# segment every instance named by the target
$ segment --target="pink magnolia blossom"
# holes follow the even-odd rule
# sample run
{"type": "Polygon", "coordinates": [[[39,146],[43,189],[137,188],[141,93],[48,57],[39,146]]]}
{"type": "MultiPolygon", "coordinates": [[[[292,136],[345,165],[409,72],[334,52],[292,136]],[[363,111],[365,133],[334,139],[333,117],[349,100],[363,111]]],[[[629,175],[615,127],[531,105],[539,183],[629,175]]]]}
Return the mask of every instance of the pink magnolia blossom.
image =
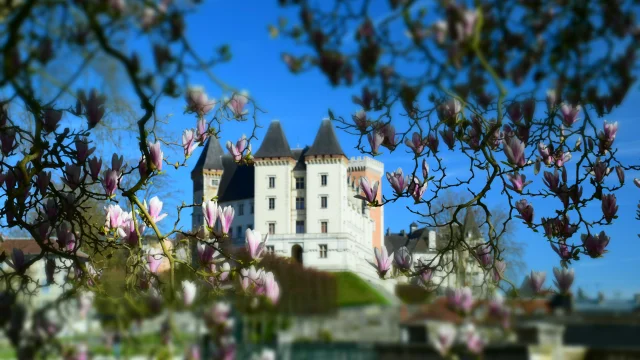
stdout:
{"type": "Polygon", "coordinates": [[[475,329],[472,325],[472,329],[468,331],[467,330],[465,342],[468,350],[473,354],[477,355],[481,354],[485,346],[485,342],[480,335],[475,329]]]}
{"type": "Polygon", "coordinates": [[[438,353],[443,357],[447,355],[453,345],[457,335],[456,329],[451,326],[445,326],[447,325],[439,327],[436,337],[432,339],[432,344],[438,353]]]}
{"type": "Polygon", "coordinates": [[[76,136],[74,143],[76,148],[76,158],[80,164],[83,164],[90,155],[95,151],[95,147],[89,149],[89,141],[86,137],[82,137],[76,136]]]}
{"type": "Polygon", "coordinates": [[[611,169],[607,167],[607,163],[603,162],[598,159],[595,164],[591,169],[590,173],[594,176],[594,179],[596,183],[602,183],[604,180],[605,176],[606,176],[610,173],[611,169]]]}
{"type": "Polygon", "coordinates": [[[545,272],[541,272],[531,271],[531,272],[527,280],[527,284],[534,294],[535,295],[539,294],[546,279],[546,274],[545,272]]]}
{"type": "Polygon", "coordinates": [[[103,207],[106,213],[106,217],[105,228],[114,230],[122,226],[123,222],[126,218],[126,213],[122,210],[120,206],[116,204],[117,205],[110,205],[107,207],[103,207]]]}
{"type": "Polygon", "coordinates": [[[147,262],[149,267],[149,271],[154,274],[157,273],[158,269],[162,262],[163,257],[162,253],[159,249],[155,248],[152,248],[148,250],[147,255],[147,262]]]}
{"type": "Polygon", "coordinates": [[[119,173],[122,169],[124,158],[122,155],[118,156],[115,152],[112,156],[112,164],[111,169],[119,173]]]}
{"type": "Polygon", "coordinates": [[[215,228],[216,223],[219,215],[219,211],[220,207],[218,206],[216,201],[208,200],[202,203],[202,209],[204,217],[207,227],[211,229],[215,228]]]}
{"type": "Polygon", "coordinates": [[[251,265],[248,269],[245,268],[240,270],[241,278],[241,285],[244,291],[248,291],[255,288],[261,285],[262,272],[264,271],[262,269],[256,270],[255,266],[251,265]]]}
{"type": "Polygon", "coordinates": [[[269,234],[265,235],[263,242],[260,232],[248,228],[246,231],[246,248],[252,260],[257,260],[261,259],[267,243],[269,234]]]}
{"type": "Polygon", "coordinates": [[[401,196],[407,187],[409,182],[409,177],[403,176],[402,168],[398,168],[395,172],[391,173],[387,172],[386,175],[387,179],[394,190],[398,196],[401,196]]]}
{"type": "Polygon", "coordinates": [[[376,155],[379,154],[378,150],[384,139],[384,135],[379,131],[378,130],[374,130],[373,132],[367,134],[367,136],[371,149],[372,154],[376,155]]]}
{"type": "Polygon", "coordinates": [[[553,173],[546,171],[544,173],[544,179],[543,181],[550,191],[555,192],[557,192],[559,188],[560,179],[560,175],[556,169],[553,173]]]}
{"type": "Polygon", "coordinates": [[[123,213],[123,218],[121,226],[118,229],[118,234],[130,247],[134,248],[139,245],[139,240],[146,228],[146,226],[142,221],[137,222],[137,231],[136,228],[136,223],[134,218],[131,213],[123,213]]]}
{"type": "Polygon", "coordinates": [[[407,138],[405,140],[405,145],[412,149],[416,155],[417,155],[421,154],[424,149],[425,143],[422,138],[418,132],[414,132],[411,139],[407,138]]]}
{"type": "Polygon", "coordinates": [[[160,214],[163,206],[163,202],[159,200],[158,196],[154,196],[150,201],[148,206],[145,199],[144,206],[148,211],[150,218],[155,224],[163,219],[168,215],[166,213],[160,214]]]}
{"type": "Polygon", "coordinates": [[[63,222],[56,231],[57,241],[58,246],[60,250],[67,251],[73,251],[76,246],[76,239],[74,234],[72,230],[66,222],[63,222]]]}
{"type": "Polygon", "coordinates": [[[86,115],[89,129],[93,128],[100,122],[104,115],[105,111],[105,107],[106,97],[98,94],[96,89],[92,89],[89,94],[88,99],[84,94],[84,92],[80,91],[78,97],[80,101],[86,110],[86,115]]]}
{"type": "Polygon", "coordinates": [[[395,250],[394,261],[398,269],[402,271],[406,271],[410,269],[412,265],[412,256],[407,247],[402,245],[396,252],[395,250]]]}
{"type": "Polygon", "coordinates": [[[58,207],[55,200],[51,198],[49,198],[44,205],[43,210],[49,220],[55,221],[56,218],[58,213],[58,207]]]}
{"type": "Polygon", "coordinates": [[[638,178],[634,178],[634,183],[639,189],[640,187],[640,179],[638,178]]]}
{"type": "Polygon", "coordinates": [[[358,195],[354,196],[359,199],[365,200],[368,204],[372,206],[378,204],[377,197],[379,184],[378,180],[372,187],[366,177],[361,177],[360,182],[360,187],[361,191],[366,195],[358,195]]]}
{"type": "Polygon", "coordinates": [[[425,181],[425,183],[428,179],[429,171],[429,166],[426,160],[427,159],[423,159],[422,164],[422,174],[425,181]]]}
{"type": "Polygon", "coordinates": [[[141,178],[148,176],[148,169],[146,159],[144,155],[143,155],[140,160],[138,166],[138,170],[141,178]]]}
{"type": "Polygon", "coordinates": [[[447,301],[448,306],[454,311],[466,314],[470,313],[471,310],[474,304],[474,300],[472,294],[471,289],[467,287],[459,288],[458,289],[448,288],[446,293],[447,301]]]}
{"type": "Polygon", "coordinates": [[[416,204],[420,203],[421,200],[423,196],[426,191],[428,183],[425,181],[422,185],[420,182],[417,177],[413,177],[413,178],[409,185],[409,192],[413,198],[416,204]]]}
{"type": "Polygon", "coordinates": [[[11,257],[11,261],[7,263],[11,267],[17,272],[19,273],[23,273],[26,269],[26,263],[24,253],[22,249],[14,248],[12,250],[11,257]]]}
{"type": "Polygon", "coordinates": [[[601,257],[605,253],[607,252],[606,248],[610,241],[610,237],[606,235],[604,231],[600,231],[599,235],[592,235],[590,234],[582,236],[582,241],[586,252],[593,258],[601,257]]]}
{"type": "Polygon", "coordinates": [[[553,270],[555,278],[554,283],[560,292],[564,294],[568,293],[573,283],[575,275],[574,269],[554,268],[553,270]]]}
{"type": "Polygon", "coordinates": [[[248,149],[246,156],[251,154],[251,144],[249,144],[245,135],[243,134],[241,138],[237,141],[235,145],[231,141],[227,141],[226,146],[229,152],[232,156],[236,162],[240,162],[242,160],[243,154],[248,149]]]}
{"type": "Polygon", "coordinates": [[[503,279],[506,267],[506,263],[502,260],[496,260],[494,265],[493,272],[493,281],[496,282],[501,281],[499,280],[503,279]]]}
{"type": "Polygon", "coordinates": [[[112,197],[117,189],[119,182],[119,173],[115,170],[107,169],[103,175],[103,186],[108,197],[112,197]]]}
{"type": "Polygon", "coordinates": [[[535,100],[536,99],[530,98],[522,102],[522,110],[525,121],[527,124],[532,123],[535,110],[535,100]]]}
{"type": "Polygon", "coordinates": [[[262,293],[270,300],[272,304],[277,304],[280,296],[280,290],[279,285],[275,279],[274,273],[270,272],[263,272],[261,281],[262,285],[262,290],[259,292],[262,293]]]}
{"type": "Polygon", "coordinates": [[[613,123],[609,123],[605,120],[603,128],[598,134],[599,143],[598,144],[600,153],[603,154],[610,150],[613,143],[616,137],[618,129],[618,122],[613,123]]]}
{"type": "Polygon", "coordinates": [[[5,156],[10,154],[13,150],[17,148],[16,135],[15,130],[11,129],[7,129],[2,133],[0,135],[1,151],[5,156]]]}
{"type": "Polygon", "coordinates": [[[374,250],[376,261],[377,271],[380,278],[383,279],[384,277],[391,267],[392,262],[393,258],[393,253],[388,254],[385,246],[381,246],[381,251],[377,246],[374,250]]]}
{"type": "Polygon", "coordinates": [[[184,152],[185,158],[185,159],[190,157],[195,149],[197,148],[198,144],[195,140],[195,135],[193,130],[191,129],[187,129],[183,131],[182,140],[182,144],[184,152]]]}
{"type": "Polygon", "coordinates": [[[53,132],[57,129],[59,121],[61,120],[63,114],[62,111],[55,110],[51,109],[45,109],[43,116],[43,128],[45,132],[49,133],[53,132]]]}
{"type": "Polygon", "coordinates": [[[217,256],[217,252],[214,247],[208,244],[199,244],[197,249],[198,253],[198,257],[201,264],[205,266],[210,264],[213,260],[213,258],[217,256]]]}
{"type": "Polygon", "coordinates": [[[218,209],[219,218],[223,234],[228,234],[235,214],[234,208],[230,206],[225,207],[224,209],[219,206],[218,209]]]}
{"type": "Polygon", "coordinates": [[[574,124],[579,120],[578,115],[581,109],[580,105],[573,106],[565,103],[563,103],[560,108],[560,111],[562,116],[562,120],[565,126],[570,127],[574,124]]]}
{"type": "Polygon", "coordinates": [[[625,181],[625,176],[624,169],[622,166],[618,166],[615,168],[618,179],[621,185],[623,185],[625,181]]]}
{"type": "Polygon", "coordinates": [[[489,268],[493,262],[493,256],[491,250],[491,246],[487,244],[482,245],[476,248],[476,255],[479,261],[483,268],[489,268]]]}
{"type": "Polygon", "coordinates": [[[436,134],[432,133],[431,133],[427,136],[426,140],[426,144],[427,146],[430,150],[432,154],[434,154],[438,152],[439,140],[436,134]]]}
{"type": "Polygon", "coordinates": [[[443,139],[444,142],[451,151],[454,147],[456,138],[455,137],[455,133],[449,128],[448,128],[444,130],[440,130],[440,134],[443,139]]]}
{"type": "Polygon", "coordinates": [[[198,142],[203,143],[205,142],[208,136],[209,126],[203,117],[199,118],[197,122],[196,133],[196,137],[198,142]]]}
{"type": "Polygon", "coordinates": [[[560,243],[557,247],[552,241],[551,245],[552,249],[558,254],[563,261],[565,261],[570,260],[573,256],[573,252],[574,248],[572,245],[571,248],[564,243],[560,243]]]}
{"type": "Polygon", "coordinates": [[[525,223],[530,224],[532,223],[534,215],[534,209],[532,205],[528,203],[527,199],[522,199],[517,202],[515,207],[519,214],[517,217],[521,218],[525,223]]]}
{"type": "Polygon", "coordinates": [[[547,108],[549,112],[553,111],[555,109],[557,101],[557,95],[555,90],[547,90],[546,94],[546,98],[547,108]]]}
{"type": "Polygon", "coordinates": [[[437,106],[437,112],[440,120],[448,124],[454,124],[457,120],[458,115],[462,110],[461,104],[456,98],[451,98],[437,106]]]}
{"type": "Polygon", "coordinates": [[[62,180],[67,186],[73,190],[77,189],[81,184],[81,167],[73,164],[66,164],[62,180]]]}
{"type": "Polygon", "coordinates": [[[524,188],[529,184],[533,182],[531,181],[526,181],[526,176],[521,174],[516,173],[514,174],[507,174],[507,178],[508,178],[511,184],[512,185],[506,185],[506,187],[510,189],[519,193],[521,193],[524,188]]]}
{"type": "Polygon", "coordinates": [[[192,304],[195,299],[196,294],[197,290],[196,285],[193,281],[183,280],[181,284],[182,284],[183,305],[188,306],[192,304]]]}
{"type": "Polygon", "coordinates": [[[38,174],[36,182],[37,188],[40,194],[44,196],[50,183],[51,177],[51,172],[46,172],[43,170],[38,174]]]}
{"type": "Polygon", "coordinates": [[[97,181],[98,179],[99,174],[102,167],[102,161],[101,157],[100,159],[94,156],[90,159],[89,160],[89,169],[90,175],[93,181],[97,181]]]}
{"type": "Polygon", "coordinates": [[[199,116],[202,117],[207,114],[215,107],[216,103],[216,99],[209,99],[203,88],[199,87],[192,87],[187,90],[186,95],[187,108],[187,112],[191,112],[195,113],[199,116]]]}
{"type": "Polygon", "coordinates": [[[507,114],[512,122],[517,123],[519,123],[523,116],[520,103],[516,101],[516,102],[511,103],[507,108],[507,114]]]}
{"type": "Polygon", "coordinates": [[[366,112],[364,110],[360,110],[353,115],[352,116],[354,123],[361,133],[365,133],[368,126],[369,122],[366,112]]]}
{"type": "Polygon", "coordinates": [[[248,97],[244,94],[235,93],[232,97],[227,103],[227,106],[236,118],[241,118],[249,112],[245,107],[248,102],[248,97]]]}
{"type": "Polygon", "coordinates": [[[618,208],[615,194],[607,194],[602,196],[602,211],[605,219],[609,224],[615,218],[618,208]]]}
{"type": "Polygon", "coordinates": [[[224,262],[221,267],[222,269],[222,270],[219,275],[220,282],[221,281],[225,281],[228,277],[231,270],[231,268],[228,262],[224,262]]]}
{"type": "Polygon", "coordinates": [[[158,141],[155,143],[148,142],[149,149],[149,153],[152,165],[153,165],[156,170],[160,171],[162,170],[163,162],[163,153],[161,149],[161,143],[158,141]]]}
{"type": "Polygon", "coordinates": [[[525,157],[524,155],[525,143],[521,141],[521,140],[514,136],[508,140],[504,140],[504,152],[506,156],[508,161],[513,165],[520,167],[525,166],[525,157]]]}

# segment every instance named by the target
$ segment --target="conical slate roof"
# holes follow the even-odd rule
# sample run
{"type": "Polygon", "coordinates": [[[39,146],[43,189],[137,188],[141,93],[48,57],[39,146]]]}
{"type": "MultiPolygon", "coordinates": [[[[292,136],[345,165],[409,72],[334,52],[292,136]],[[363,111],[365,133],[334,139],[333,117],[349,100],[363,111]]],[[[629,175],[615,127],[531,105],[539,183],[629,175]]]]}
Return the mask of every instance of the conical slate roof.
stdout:
{"type": "Polygon", "coordinates": [[[284,157],[293,157],[291,150],[280,123],[278,120],[273,120],[270,125],[259,149],[254,155],[255,158],[284,157]]]}
{"type": "Polygon", "coordinates": [[[475,219],[475,212],[470,208],[468,208],[465,215],[464,223],[464,237],[470,231],[473,238],[477,238],[482,237],[479,227],[475,219]]]}
{"type": "Polygon", "coordinates": [[[345,155],[337,138],[333,125],[329,119],[324,119],[321,124],[313,144],[305,156],[328,155],[345,155]]]}
{"type": "Polygon", "coordinates": [[[192,172],[193,173],[206,169],[219,170],[223,170],[222,155],[223,157],[224,153],[219,141],[215,136],[211,136],[205,145],[192,172]]]}

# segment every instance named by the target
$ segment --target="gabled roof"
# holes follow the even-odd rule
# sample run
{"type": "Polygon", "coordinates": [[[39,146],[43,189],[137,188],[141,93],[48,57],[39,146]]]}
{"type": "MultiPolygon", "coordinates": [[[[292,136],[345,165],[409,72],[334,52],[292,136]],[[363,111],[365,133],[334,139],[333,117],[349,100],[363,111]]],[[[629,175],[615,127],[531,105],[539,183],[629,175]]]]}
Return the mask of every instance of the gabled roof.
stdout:
{"type": "Polygon", "coordinates": [[[222,157],[224,153],[219,141],[215,136],[211,136],[205,145],[191,174],[201,171],[204,169],[223,170],[222,157]]]}
{"type": "Polygon", "coordinates": [[[321,124],[313,144],[305,156],[330,155],[340,155],[345,156],[336,135],[333,125],[329,119],[324,119],[321,124]]]}
{"type": "Polygon", "coordinates": [[[259,149],[254,155],[255,158],[284,157],[293,157],[291,150],[279,120],[273,120],[270,125],[259,149]]]}

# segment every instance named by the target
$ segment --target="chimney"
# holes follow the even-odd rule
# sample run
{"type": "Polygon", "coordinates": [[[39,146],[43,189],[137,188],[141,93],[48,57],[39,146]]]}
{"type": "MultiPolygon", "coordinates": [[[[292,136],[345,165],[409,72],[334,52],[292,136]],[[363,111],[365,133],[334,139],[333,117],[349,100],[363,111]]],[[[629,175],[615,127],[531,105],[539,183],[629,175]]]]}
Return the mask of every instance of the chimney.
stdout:
{"type": "Polygon", "coordinates": [[[389,226],[386,230],[386,234],[384,235],[388,236],[392,234],[391,233],[389,226]]]}
{"type": "Polygon", "coordinates": [[[409,233],[411,234],[415,232],[418,228],[418,227],[417,223],[413,222],[410,225],[410,229],[409,233]]]}

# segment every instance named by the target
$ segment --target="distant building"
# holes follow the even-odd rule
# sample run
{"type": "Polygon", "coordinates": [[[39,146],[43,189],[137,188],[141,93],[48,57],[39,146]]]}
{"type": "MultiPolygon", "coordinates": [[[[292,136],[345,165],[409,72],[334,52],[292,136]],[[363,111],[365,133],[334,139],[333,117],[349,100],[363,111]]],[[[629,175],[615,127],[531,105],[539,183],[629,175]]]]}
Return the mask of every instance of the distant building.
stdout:
{"type": "MultiPolygon", "coordinates": [[[[384,208],[371,209],[353,196],[360,193],[358,186],[361,177],[367,177],[371,183],[381,180],[384,169],[383,163],[368,157],[347,158],[340,145],[330,120],[323,120],[311,147],[291,149],[279,121],[272,121],[260,147],[253,155],[255,160],[254,166],[238,166],[229,154],[224,153],[218,139],[210,137],[191,175],[193,182],[194,204],[217,197],[220,206],[231,206],[236,210],[230,234],[238,246],[243,245],[246,228],[251,228],[270,235],[267,251],[276,255],[290,257],[307,266],[326,271],[350,271],[370,280],[377,279],[376,271],[370,264],[374,257],[372,248],[383,245],[384,208]]],[[[203,214],[198,209],[193,212],[192,222],[194,230],[204,225],[203,214]]]]}
{"type": "MultiPolygon", "coordinates": [[[[469,286],[477,293],[481,292],[485,279],[485,275],[477,260],[473,256],[469,256],[468,251],[446,251],[439,261],[435,260],[438,252],[448,247],[451,238],[446,231],[435,232],[437,231],[425,227],[419,228],[415,222],[410,224],[409,231],[402,230],[398,233],[392,233],[388,228],[385,234],[384,243],[389,253],[396,252],[401,246],[406,246],[413,256],[414,265],[423,264],[435,269],[433,281],[438,287],[440,293],[449,287],[456,287],[469,286]]],[[[462,236],[469,246],[476,246],[485,242],[471,211],[467,211],[463,223],[462,230],[454,234],[454,240],[462,236]]]]}

